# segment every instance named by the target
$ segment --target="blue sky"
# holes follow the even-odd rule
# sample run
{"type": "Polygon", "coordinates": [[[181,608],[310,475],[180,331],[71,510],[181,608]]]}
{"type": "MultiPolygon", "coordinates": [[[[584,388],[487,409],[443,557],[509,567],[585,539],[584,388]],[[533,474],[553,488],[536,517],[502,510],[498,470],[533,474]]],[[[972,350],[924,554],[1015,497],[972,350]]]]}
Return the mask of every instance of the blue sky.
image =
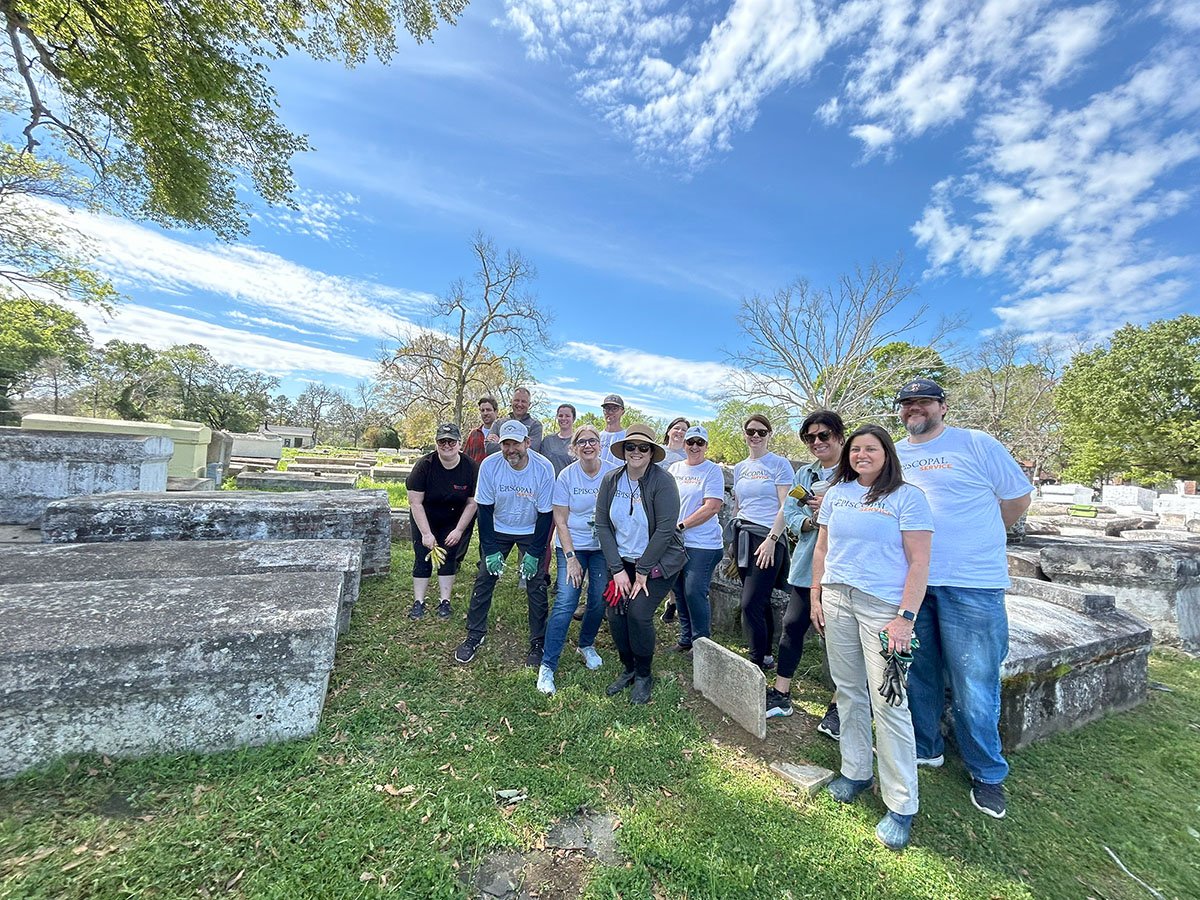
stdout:
{"type": "Polygon", "coordinates": [[[723,352],[739,342],[734,319],[742,296],[772,292],[798,276],[824,286],[855,266],[902,257],[917,291],[904,313],[928,304],[930,326],[944,313],[966,318],[959,340],[968,347],[991,329],[1010,327],[1035,335],[1095,341],[1119,325],[1200,310],[1196,281],[1200,222],[1200,1],[1053,3],[1034,0],[663,2],[652,0],[474,0],[457,27],[442,28],[432,43],[406,46],[392,63],[351,70],[294,57],[272,64],[282,118],[316,148],[294,160],[299,211],[255,207],[250,236],[236,244],[82,213],[71,218],[91,239],[96,261],[129,298],[111,320],[86,312],[94,338],[206,344],[220,360],[277,374],[290,394],[314,380],[345,387],[372,374],[379,347],[421,317],[424,303],[472,270],[469,241],[477,229],[530,258],[540,274],[533,288],[555,316],[556,347],[537,367],[539,400],[591,409],[612,389],[653,415],[706,415],[727,377],[723,352]]]}

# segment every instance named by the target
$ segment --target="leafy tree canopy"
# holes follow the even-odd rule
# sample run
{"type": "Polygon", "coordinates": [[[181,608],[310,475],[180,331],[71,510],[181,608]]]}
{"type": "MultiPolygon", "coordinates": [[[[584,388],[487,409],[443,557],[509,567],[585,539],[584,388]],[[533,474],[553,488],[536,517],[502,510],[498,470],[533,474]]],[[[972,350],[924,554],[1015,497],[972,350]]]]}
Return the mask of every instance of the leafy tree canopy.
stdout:
{"type": "Polygon", "coordinates": [[[0,298],[0,414],[11,408],[9,398],[18,391],[23,381],[44,361],[55,358],[62,359],[72,368],[82,368],[91,345],[86,326],[76,315],[64,309],[22,297],[0,298]]]}
{"type": "Polygon", "coordinates": [[[246,231],[245,207],[237,198],[237,181],[247,178],[257,193],[272,203],[286,202],[293,185],[289,159],[308,146],[304,137],[292,133],[278,120],[276,96],[267,79],[267,62],[296,50],[354,65],[373,55],[387,61],[397,49],[396,36],[402,26],[418,41],[428,40],[441,22],[454,23],[469,0],[294,0],[284,3],[249,0],[0,0],[8,37],[0,59],[0,76],[9,110],[20,114],[21,145],[40,156],[61,150],[94,172],[102,194],[128,213],[166,224],[212,229],[225,239],[246,231]]]}
{"type": "Polygon", "coordinates": [[[1070,463],[1064,474],[1071,478],[1089,480],[1099,476],[1120,475],[1149,485],[1173,478],[1200,478],[1200,315],[1182,315],[1174,319],[1157,321],[1143,327],[1127,325],[1115,332],[1108,345],[1075,355],[1065,370],[1055,393],[1070,463]]]}

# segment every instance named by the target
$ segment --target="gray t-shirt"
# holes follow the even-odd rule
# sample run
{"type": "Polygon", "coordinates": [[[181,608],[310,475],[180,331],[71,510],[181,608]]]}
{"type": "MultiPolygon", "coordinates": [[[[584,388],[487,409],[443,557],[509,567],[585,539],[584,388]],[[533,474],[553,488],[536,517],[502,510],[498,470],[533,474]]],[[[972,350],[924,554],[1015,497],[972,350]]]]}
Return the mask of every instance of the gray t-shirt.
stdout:
{"type": "Polygon", "coordinates": [[[555,434],[543,437],[540,452],[544,456],[553,464],[556,476],[575,460],[570,453],[571,440],[555,434]]]}
{"type": "MultiPolygon", "coordinates": [[[[518,420],[528,428],[530,444],[529,449],[540,453],[543,436],[543,427],[541,422],[535,419],[529,413],[523,418],[518,420]]],[[[497,419],[487,433],[498,437],[500,428],[503,424],[515,417],[508,416],[497,419]]],[[[499,451],[501,442],[495,442],[486,442],[485,447],[489,455],[499,451]]]]}

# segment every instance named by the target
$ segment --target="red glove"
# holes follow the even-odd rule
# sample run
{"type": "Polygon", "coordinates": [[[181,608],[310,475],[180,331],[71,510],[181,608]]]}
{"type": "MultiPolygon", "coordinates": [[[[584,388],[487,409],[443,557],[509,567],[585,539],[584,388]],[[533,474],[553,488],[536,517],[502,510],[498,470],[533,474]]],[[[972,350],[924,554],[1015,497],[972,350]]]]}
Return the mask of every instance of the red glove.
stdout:
{"type": "Polygon", "coordinates": [[[602,596],[609,606],[616,606],[622,598],[614,580],[610,580],[602,596]]]}

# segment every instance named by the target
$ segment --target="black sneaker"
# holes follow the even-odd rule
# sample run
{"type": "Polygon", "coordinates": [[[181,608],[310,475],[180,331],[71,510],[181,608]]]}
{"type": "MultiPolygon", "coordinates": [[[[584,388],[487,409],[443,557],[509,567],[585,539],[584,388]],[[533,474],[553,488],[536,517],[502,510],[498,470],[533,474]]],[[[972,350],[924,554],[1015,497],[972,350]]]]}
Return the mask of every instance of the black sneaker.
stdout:
{"type": "Polygon", "coordinates": [[[779,717],[787,717],[793,715],[793,708],[790,696],[772,688],[767,689],[766,706],[766,718],[779,717]]]}
{"type": "Polygon", "coordinates": [[[424,602],[414,602],[408,616],[410,619],[419,620],[425,615],[426,607],[424,602]]]}
{"type": "Polygon", "coordinates": [[[439,605],[437,612],[438,617],[442,619],[449,619],[452,614],[451,604],[449,600],[442,600],[439,605]]]}
{"type": "Polygon", "coordinates": [[[834,740],[840,740],[840,719],[836,703],[831,703],[827,709],[826,713],[817,727],[818,732],[823,734],[834,740]]]}
{"type": "Polygon", "coordinates": [[[540,643],[532,643],[526,658],[525,664],[527,668],[536,668],[540,666],[544,655],[544,646],[540,643]]]}
{"type": "Polygon", "coordinates": [[[664,610],[661,616],[661,621],[665,623],[671,623],[677,620],[677,607],[675,602],[672,600],[666,603],[664,610]]]}
{"type": "Polygon", "coordinates": [[[972,804],[983,813],[996,819],[1003,819],[1006,814],[1006,798],[1004,789],[1002,784],[987,784],[972,778],[972,784],[970,796],[972,804]]]}
{"type": "Polygon", "coordinates": [[[477,638],[468,636],[459,646],[454,653],[454,659],[457,663],[465,665],[470,663],[474,658],[479,648],[484,642],[485,638],[481,636],[477,638]]]}

